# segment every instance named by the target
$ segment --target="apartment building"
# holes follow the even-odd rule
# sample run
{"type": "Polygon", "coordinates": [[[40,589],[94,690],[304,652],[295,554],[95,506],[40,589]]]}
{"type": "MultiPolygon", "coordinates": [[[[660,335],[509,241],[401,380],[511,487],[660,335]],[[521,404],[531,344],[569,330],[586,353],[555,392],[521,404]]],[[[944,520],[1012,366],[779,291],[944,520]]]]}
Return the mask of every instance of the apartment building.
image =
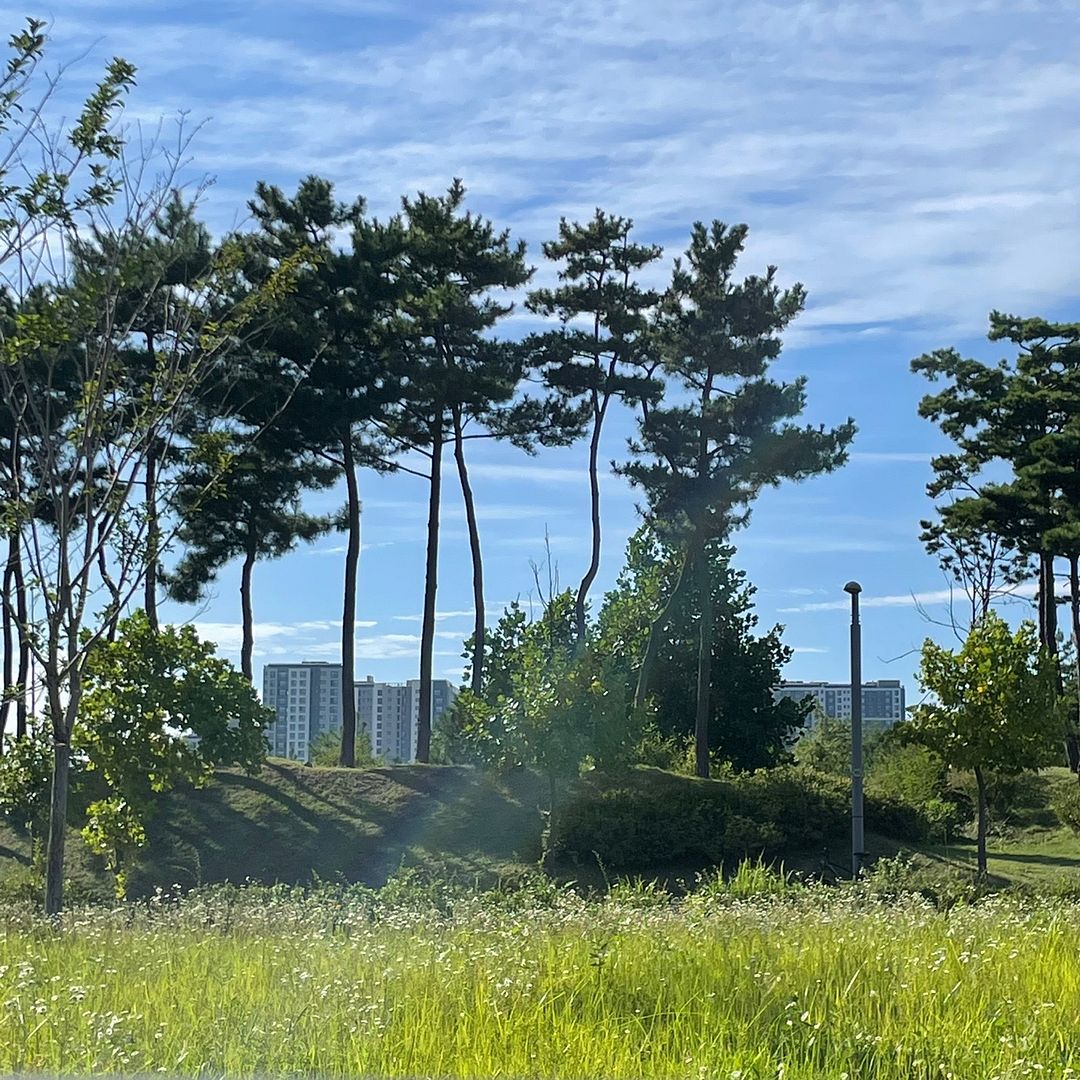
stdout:
{"type": "Polygon", "coordinates": [[[263,670],[263,703],[274,710],[277,718],[267,731],[272,755],[302,761],[307,761],[311,743],[324,731],[340,731],[342,724],[342,665],[325,662],[303,662],[295,664],[266,664],[263,670]]]}
{"type": "MultiPolygon", "coordinates": [[[[342,725],[342,665],[325,662],[303,662],[294,664],[267,664],[263,671],[263,703],[274,710],[276,718],[267,731],[271,755],[302,761],[308,760],[311,743],[324,731],[340,732],[342,725]]],[[[371,675],[354,685],[358,731],[367,731],[374,756],[392,762],[414,761],[419,713],[419,679],[400,683],[375,682],[371,675]]],[[[446,680],[434,680],[432,688],[432,722],[436,720],[452,706],[457,693],[456,687],[446,680]]]]}
{"type": "MultiPolygon", "coordinates": [[[[420,681],[415,679],[402,683],[377,682],[370,675],[355,684],[357,722],[359,727],[368,732],[373,753],[376,757],[393,762],[406,762],[415,760],[416,743],[419,714],[419,695],[420,681]]],[[[457,694],[456,686],[446,680],[433,680],[431,718],[433,724],[452,706],[457,694]]]]}
{"type": "MultiPolygon", "coordinates": [[[[852,712],[852,691],[850,683],[835,683],[819,681],[785,681],[773,691],[774,700],[789,698],[797,701],[812,698],[821,714],[836,719],[850,720],[852,712]]],[[[877,680],[864,683],[862,689],[862,711],[864,728],[887,728],[905,716],[905,689],[899,680],[877,680]]]]}

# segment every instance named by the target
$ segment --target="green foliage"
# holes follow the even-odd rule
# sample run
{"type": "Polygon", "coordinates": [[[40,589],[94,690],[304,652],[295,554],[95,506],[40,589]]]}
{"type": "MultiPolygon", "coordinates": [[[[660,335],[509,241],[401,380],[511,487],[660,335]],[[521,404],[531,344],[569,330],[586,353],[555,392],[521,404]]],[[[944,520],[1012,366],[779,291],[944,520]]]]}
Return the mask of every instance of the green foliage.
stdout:
{"type": "Polygon", "coordinates": [[[553,850],[580,859],[599,858],[603,866],[630,868],[690,861],[716,864],[748,856],[768,855],[784,849],[813,846],[842,832],[847,821],[848,797],[843,785],[831,778],[788,766],[699,783],[646,772],[631,785],[586,787],[570,799],[561,811],[552,840],[553,850]]]}
{"type": "MultiPolygon", "coordinates": [[[[850,721],[828,716],[819,712],[799,737],[793,748],[794,758],[799,764],[833,776],[850,778],[851,773],[852,735],[850,721]]],[[[868,773],[872,766],[881,736],[875,732],[864,733],[863,751],[864,757],[864,768],[868,773]]]]}
{"type": "Polygon", "coordinates": [[[1052,808],[1059,820],[1080,837],[1080,785],[1072,783],[1067,785],[1059,787],[1055,792],[1052,799],[1052,808]]]}
{"type": "Polygon", "coordinates": [[[262,732],[274,714],[260,705],[250,684],[226,662],[216,657],[214,644],[200,641],[192,627],[167,627],[155,632],[141,610],[120,623],[115,641],[98,643],[90,654],[74,747],[76,754],[85,757],[87,771],[99,774],[108,793],[90,803],[83,835],[91,849],[108,856],[112,867],[121,874],[124,849],[140,847],[145,841],[145,825],[161,794],[182,783],[203,785],[218,765],[238,765],[253,771],[264,761],[266,743],[262,732]]]}
{"type": "Polygon", "coordinates": [[[574,778],[587,759],[601,768],[610,768],[626,760],[637,738],[627,719],[629,712],[625,688],[613,672],[613,660],[592,647],[580,652],[576,646],[573,594],[566,592],[553,597],[539,618],[529,621],[519,603],[511,604],[488,639],[482,697],[465,690],[459,697],[446,739],[479,761],[496,768],[535,767],[553,782],[574,778]]]}
{"type": "MultiPolygon", "coordinates": [[[[802,725],[808,707],[788,700],[774,701],[772,693],[792,652],[781,642],[782,627],[776,626],[764,633],[755,633],[758,619],[753,609],[754,589],[743,572],[732,566],[733,549],[717,543],[708,546],[713,610],[711,707],[708,732],[710,752],[717,761],[727,761],[739,769],[762,768],[784,760],[792,736],[802,725]]],[[[655,527],[645,524],[629,540],[625,565],[613,589],[605,596],[596,631],[599,650],[612,661],[613,674],[625,684],[627,697],[632,697],[651,625],[678,575],[681,552],[674,541],[662,539],[655,527]]],[[[697,614],[700,598],[695,582],[683,588],[656,647],[652,683],[656,699],[651,718],[659,738],[675,740],[683,749],[694,731],[695,683],[698,660],[697,614]]],[[[655,758],[644,763],[663,764],[655,758]]]]}
{"type": "MultiPolygon", "coordinates": [[[[309,744],[309,759],[312,765],[322,767],[335,767],[339,765],[341,744],[340,735],[337,731],[323,731],[309,744]]],[[[354,748],[354,767],[363,769],[376,767],[381,763],[373,756],[370,737],[366,730],[359,730],[356,736],[354,748]]]]}
{"type": "Polygon", "coordinates": [[[961,769],[987,769],[1009,775],[1046,764],[1061,727],[1057,707],[1052,660],[1040,649],[1034,627],[1026,621],[1013,633],[1003,619],[991,612],[983,622],[972,629],[959,652],[954,653],[929,640],[924,644],[919,678],[922,688],[936,699],[917,707],[903,729],[908,737],[935,752],[950,767],[961,769]]]}
{"type": "Polygon", "coordinates": [[[48,795],[52,763],[52,754],[46,730],[33,726],[25,737],[8,740],[0,759],[0,816],[16,825],[37,835],[43,834],[47,825],[49,812],[48,795]]]}

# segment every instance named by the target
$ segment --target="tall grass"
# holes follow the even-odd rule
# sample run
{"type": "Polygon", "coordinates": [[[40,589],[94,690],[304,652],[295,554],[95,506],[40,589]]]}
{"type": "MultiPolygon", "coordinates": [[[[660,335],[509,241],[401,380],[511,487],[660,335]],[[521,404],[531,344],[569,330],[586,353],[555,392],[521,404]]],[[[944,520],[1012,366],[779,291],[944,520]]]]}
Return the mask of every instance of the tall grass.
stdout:
{"type": "Polygon", "coordinates": [[[648,888],[623,888],[614,899],[589,903],[568,892],[454,899],[435,892],[394,901],[344,889],[307,897],[283,889],[217,890],[173,903],[71,913],[57,926],[10,913],[0,924],[0,1071],[265,1075],[628,1078],[912,1078],[1069,1077],[1080,1063],[1080,909],[1066,901],[999,898],[942,913],[917,897],[885,902],[861,891],[781,888],[768,897],[747,898],[715,885],[684,901],[665,900],[648,888]]]}

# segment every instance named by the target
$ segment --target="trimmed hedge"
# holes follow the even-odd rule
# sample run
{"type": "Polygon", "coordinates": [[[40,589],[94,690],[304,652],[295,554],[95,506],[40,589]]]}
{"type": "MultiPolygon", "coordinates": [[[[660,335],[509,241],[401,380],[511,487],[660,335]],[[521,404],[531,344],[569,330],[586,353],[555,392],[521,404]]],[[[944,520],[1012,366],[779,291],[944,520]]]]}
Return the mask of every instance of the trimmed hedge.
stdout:
{"type": "MultiPolygon", "coordinates": [[[[553,853],[586,858],[597,855],[606,866],[617,869],[685,862],[719,863],[817,846],[843,834],[850,824],[850,788],[842,779],[801,767],[786,766],[712,780],[699,780],[650,769],[638,770],[620,781],[602,780],[584,784],[556,814],[552,835],[553,853]]],[[[902,802],[866,796],[865,807],[867,828],[904,841],[924,839],[928,827],[917,809],[902,802]]]]}
{"type": "Polygon", "coordinates": [[[557,813],[552,834],[553,851],[569,855],[588,857],[595,853],[606,866],[620,868],[686,861],[719,862],[726,858],[770,854],[788,847],[809,846],[839,833],[847,825],[848,797],[841,781],[806,770],[785,767],[716,780],[698,780],[642,769],[615,786],[584,785],[557,813]]]}

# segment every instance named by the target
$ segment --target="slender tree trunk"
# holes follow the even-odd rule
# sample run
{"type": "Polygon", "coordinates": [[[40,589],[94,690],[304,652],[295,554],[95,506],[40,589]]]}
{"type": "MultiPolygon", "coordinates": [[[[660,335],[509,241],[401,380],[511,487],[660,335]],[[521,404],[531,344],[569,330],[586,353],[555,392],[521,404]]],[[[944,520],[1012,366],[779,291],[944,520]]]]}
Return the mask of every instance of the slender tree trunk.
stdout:
{"type": "Polygon", "coordinates": [[[675,610],[676,606],[691,578],[696,540],[692,536],[687,544],[679,574],[664,606],[650,626],[644,655],[638,674],[634,700],[634,710],[641,710],[645,705],[647,700],[652,677],[660,647],[661,636],[675,610]]]}
{"type": "Polygon", "coordinates": [[[63,904],[63,894],[70,754],[70,743],[54,740],[49,829],[47,844],[46,871],[45,912],[49,916],[58,914],[63,904]]]}
{"type": "Polygon", "coordinates": [[[28,605],[19,534],[15,533],[17,551],[14,563],[14,582],[16,613],[16,624],[18,633],[19,649],[18,669],[16,683],[19,689],[15,702],[16,716],[16,735],[19,739],[26,737],[28,730],[28,712],[27,699],[30,688],[31,655],[28,617],[28,605]]]}
{"type": "Polygon", "coordinates": [[[18,550],[17,542],[12,535],[9,539],[9,550],[3,573],[1,602],[2,608],[2,644],[3,650],[2,695],[0,699],[0,754],[3,753],[7,726],[16,691],[14,687],[15,664],[14,651],[14,578],[15,574],[13,560],[18,550]]]}
{"type": "MultiPolygon", "coordinates": [[[[76,669],[70,669],[65,680],[61,675],[59,659],[55,649],[51,649],[51,661],[46,670],[46,684],[49,706],[53,744],[53,760],[46,859],[45,914],[52,916],[58,914],[63,904],[67,817],[70,774],[70,759],[72,726],[81,701],[82,692],[81,673],[76,669]],[[64,690],[68,700],[63,699],[64,690]]],[[[50,633],[55,633],[55,627],[50,627],[50,633]]]]}
{"type": "Polygon", "coordinates": [[[145,468],[146,472],[147,555],[146,571],[144,585],[144,606],[150,626],[156,632],[159,628],[157,604],[157,571],[159,554],[160,532],[157,505],[157,456],[156,447],[152,445],[147,451],[145,468]]]}
{"type": "Polygon", "coordinates": [[[361,510],[352,442],[351,425],[342,443],[344,468],[347,490],[348,535],[345,570],[341,652],[342,656],[341,694],[342,698],[342,738],[339,762],[342,767],[355,767],[356,718],[354,682],[355,674],[355,654],[356,583],[360,549],[361,510]]]}
{"type": "MultiPolygon", "coordinates": [[[[147,449],[145,505],[147,516],[147,545],[148,555],[144,585],[144,606],[151,628],[156,632],[159,628],[157,604],[157,573],[160,539],[160,528],[157,503],[157,471],[158,465],[156,440],[151,431],[151,441],[147,449]]],[[[156,362],[154,333],[148,330],[145,336],[149,378],[153,378],[156,362]]]]}
{"type": "Polygon", "coordinates": [[[976,766],[974,770],[978,793],[977,844],[977,868],[979,876],[985,876],[987,872],[987,848],[988,812],[985,776],[980,767],[976,766]]]}
{"type": "Polygon", "coordinates": [[[586,607],[588,594],[599,570],[601,553],[601,527],[598,464],[601,433],[606,407],[606,403],[595,411],[593,430],[590,441],[589,464],[591,541],[590,562],[578,589],[575,601],[575,627],[577,647],[579,654],[584,648],[586,637],[586,607]]]}
{"type": "Polygon", "coordinates": [[[437,584],[439,527],[441,492],[441,465],[443,444],[441,426],[437,421],[431,449],[431,477],[430,481],[424,602],[420,654],[420,684],[416,748],[416,761],[426,763],[430,759],[433,657],[437,584]]]}
{"type": "Polygon", "coordinates": [[[252,578],[252,572],[256,560],[255,537],[249,534],[247,548],[242,566],[240,590],[242,615],[242,634],[241,667],[242,674],[253,684],[252,654],[253,650],[252,578]]]}
{"type": "Polygon", "coordinates": [[[699,643],[696,700],[695,739],[695,759],[697,776],[705,778],[710,776],[709,723],[711,708],[712,653],[713,643],[713,611],[710,570],[706,545],[700,544],[696,554],[696,574],[699,596],[700,615],[699,620],[699,643]]]}
{"type": "Polygon", "coordinates": [[[474,624],[470,686],[473,693],[479,696],[482,688],[486,629],[484,589],[484,575],[480,537],[474,498],[465,457],[460,411],[455,410],[454,421],[454,452],[464,504],[471,552],[474,611],[474,624]]]}
{"type": "MultiPolygon", "coordinates": [[[[1078,696],[1080,692],[1080,554],[1075,553],[1069,556],[1070,588],[1070,606],[1072,621],[1072,632],[1074,648],[1074,662],[1076,666],[1076,687],[1078,696]]],[[[1077,701],[1071,704],[1076,706],[1075,719],[1067,729],[1065,739],[1066,760],[1069,768],[1080,778],[1080,717],[1080,695],[1077,701]]]]}

